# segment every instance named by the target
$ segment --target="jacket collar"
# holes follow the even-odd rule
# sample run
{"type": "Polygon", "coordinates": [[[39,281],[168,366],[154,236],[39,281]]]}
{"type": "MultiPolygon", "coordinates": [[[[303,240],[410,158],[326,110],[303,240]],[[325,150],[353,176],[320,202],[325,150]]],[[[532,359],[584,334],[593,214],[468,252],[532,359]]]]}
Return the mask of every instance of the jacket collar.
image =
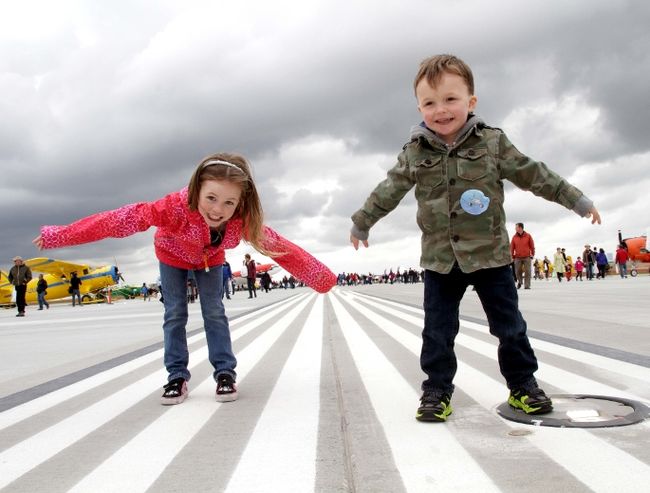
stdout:
{"type": "Polygon", "coordinates": [[[424,122],[414,126],[411,129],[411,140],[416,140],[420,138],[424,138],[432,144],[440,146],[448,150],[455,148],[467,138],[472,131],[478,134],[480,131],[479,127],[484,126],[484,121],[479,117],[471,113],[470,113],[466,122],[460,131],[454,144],[450,146],[434,132],[427,127],[424,122]]]}

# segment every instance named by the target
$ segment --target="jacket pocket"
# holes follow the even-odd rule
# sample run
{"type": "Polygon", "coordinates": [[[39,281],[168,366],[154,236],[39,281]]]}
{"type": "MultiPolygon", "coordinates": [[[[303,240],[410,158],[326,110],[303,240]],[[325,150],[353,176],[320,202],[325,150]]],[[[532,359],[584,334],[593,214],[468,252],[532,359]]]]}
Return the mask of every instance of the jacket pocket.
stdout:
{"type": "Polygon", "coordinates": [[[457,156],[457,174],[459,178],[471,181],[475,181],[485,177],[488,173],[488,152],[487,148],[471,148],[458,151],[457,156]]]}
{"type": "Polygon", "coordinates": [[[442,156],[435,156],[437,157],[428,158],[421,160],[415,163],[415,173],[416,183],[418,187],[431,189],[441,184],[443,180],[442,165],[441,166],[442,156]]]}

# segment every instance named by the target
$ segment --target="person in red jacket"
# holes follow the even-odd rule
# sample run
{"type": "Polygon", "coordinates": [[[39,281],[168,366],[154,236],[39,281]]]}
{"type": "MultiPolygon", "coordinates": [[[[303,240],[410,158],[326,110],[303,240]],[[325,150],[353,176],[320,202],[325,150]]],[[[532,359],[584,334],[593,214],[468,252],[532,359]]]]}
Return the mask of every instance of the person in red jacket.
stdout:
{"type": "Polygon", "coordinates": [[[233,353],[229,327],[222,300],[222,266],[225,260],[225,249],[235,248],[242,239],[320,293],[326,293],[336,282],[336,277],[328,268],[308,253],[263,224],[263,212],[249,164],[244,157],[236,154],[218,153],[204,158],[194,172],[187,187],[153,202],[136,203],[92,215],[65,226],[42,226],[40,235],[32,241],[39,248],[55,248],[91,242],[111,237],[122,238],[157,226],[154,238],[155,253],[159,261],[161,283],[164,294],[164,363],[168,373],[168,382],[164,387],[161,403],[167,405],[183,403],[188,394],[187,383],[190,379],[186,326],[188,315],[186,288],[188,272],[192,270],[201,295],[200,299],[210,362],[214,368],[213,377],[217,383],[216,400],[220,402],[234,401],[237,397],[236,376],[236,359],[233,353]]]}
{"type": "Polygon", "coordinates": [[[628,252],[624,245],[620,244],[616,251],[615,258],[616,264],[618,265],[619,273],[621,278],[627,278],[627,262],[629,258],[628,252]]]}
{"type": "Polygon", "coordinates": [[[517,281],[517,289],[521,287],[523,279],[525,289],[531,289],[531,263],[535,253],[535,248],[533,239],[531,235],[525,231],[523,223],[520,222],[516,224],[516,230],[515,234],[512,238],[510,247],[514,265],[517,281]]]}

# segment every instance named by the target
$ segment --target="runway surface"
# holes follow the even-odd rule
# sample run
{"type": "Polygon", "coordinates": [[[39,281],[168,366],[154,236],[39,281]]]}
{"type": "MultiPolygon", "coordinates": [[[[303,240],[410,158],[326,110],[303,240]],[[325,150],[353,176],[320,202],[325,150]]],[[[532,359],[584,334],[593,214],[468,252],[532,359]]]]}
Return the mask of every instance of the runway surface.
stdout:
{"type": "MultiPolygon", "coordinates": [[[[423,375],[419,367],[422,319],[422,284],[340,287],[323,296],[306,289],[274,291],[249,301],[242,292],[226,303],[238,365],[239,401],[217,404],[198,303],[190,304],[190,396],[182,405],[166,407],[158,404],[166,374],[162,365],[161,303],[137,300],[72,308],[61,304],[40,312],[29,306],[26,318],[16,320],[14,309],[0,312],[0,492],[178,492],[201,491],[256,492],[397,492],[646,491],[650,482],[650,420],[623,427],[574,429],[527,425],[503,419],[495,410],[508,396],[496,359],[496,339],[490,336],[476,293],[468,291],[461,307],[461,330],[455,344],[459,362],[452,414],[446,424],[424,424],[414,420],[423,375]]],[[[578,283],[533,282],[533,289],[520,292],[520,303],[540,365],[537,378],[548,394],[595,394],[650,403],[650,323],[648,316],[649,276],[578,283]]]]}

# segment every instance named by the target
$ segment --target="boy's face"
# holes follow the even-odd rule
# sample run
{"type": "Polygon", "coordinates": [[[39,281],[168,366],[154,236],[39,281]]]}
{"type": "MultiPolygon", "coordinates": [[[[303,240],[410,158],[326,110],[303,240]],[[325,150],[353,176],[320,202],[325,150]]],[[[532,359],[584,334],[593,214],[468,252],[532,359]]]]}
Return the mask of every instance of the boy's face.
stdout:
{"type": "Polygon", "coordinates": [[[477,102],[476,96],[470,94],[467,85],[461,77],[455,74],[444,72],[441,77],[436,87],[432,87],[426,79],[422,79],[416,86],[416,96],[419,110],[427,127],[434,132],[448,144],[453,144],[458,133],[466,122],[468,114],[474,110],[477,102]]]}

